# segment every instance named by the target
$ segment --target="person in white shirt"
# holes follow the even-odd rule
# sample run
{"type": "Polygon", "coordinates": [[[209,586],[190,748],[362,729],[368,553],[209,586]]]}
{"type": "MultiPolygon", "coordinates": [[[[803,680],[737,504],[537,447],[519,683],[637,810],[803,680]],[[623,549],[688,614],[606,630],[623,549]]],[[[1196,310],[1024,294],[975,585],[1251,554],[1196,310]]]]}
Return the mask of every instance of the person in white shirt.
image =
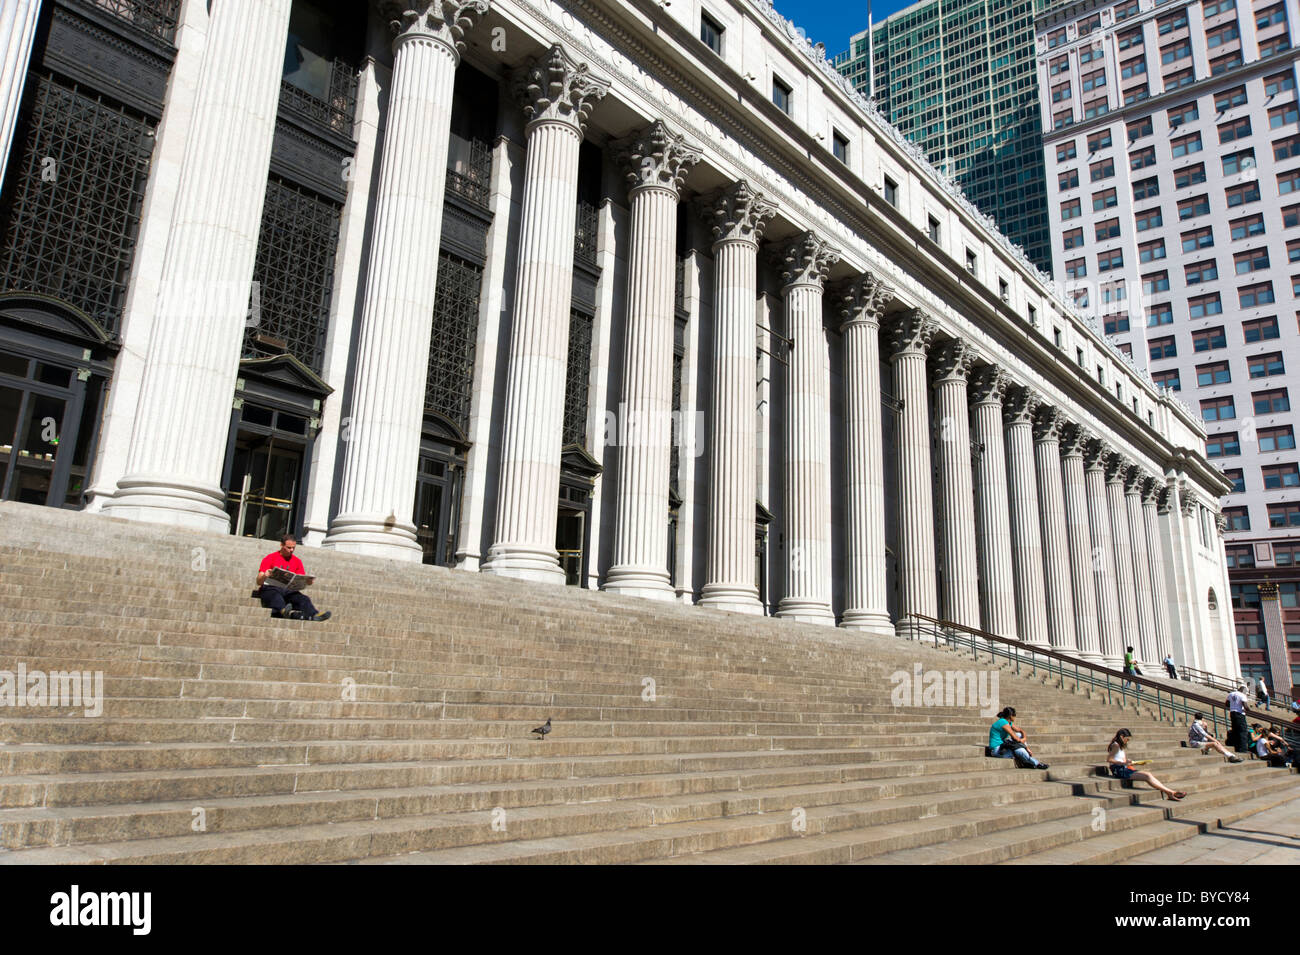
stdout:
{"type": "Polygon", "coordinates": [[[1243,762],[1242,758],[1234,754],[1230,754],[1221,742],[1216,739],[1205,725],[1203,715],[1199,712],[1194,714],[1193,720],[1189,727],[1188,734],[1188,747],[1198,749],[1204,753],[1217,752],[1233,763],[1243,762]]]}
{"type": "Polygon", "coordinates": [[[1170,678],[1177,679],[1177,673],[1176,666],[1172,657],[1172,654],[1167,654],[1163,661],[1162,661],[1170,678]]]}
{"type": "Polygon", "coordinates": [[[1229,693],[1226,703],[1231,719],[1230,743],[1238,753],[1250,751],[1250,733],[1244,712],[1247,699],[1245,695],[1247,687],[1243,685],[1238,689],[1229,693]]]}
{"type": "Polygon", "coordinates": [[[1261,702],[1266,709],[1270,708],[1270,695],[1267,686],[1262,676],[1258,678],[1256,689],[1256,694],[1257,702],[1261,702]]]}
{"type": "Polygon", "coordinates": [[[1162,793],[1162,798],[1178,801],[1185,797],[1186,792],[1173,790],[1163,784],[1151,773],[1135,770],[1126,753],[1126,748],[1133,735],[1127,728],[1118,731],[1108,747],[1108,768],[1113,777],[1123,780],[1145,781],[1162,793]]]}

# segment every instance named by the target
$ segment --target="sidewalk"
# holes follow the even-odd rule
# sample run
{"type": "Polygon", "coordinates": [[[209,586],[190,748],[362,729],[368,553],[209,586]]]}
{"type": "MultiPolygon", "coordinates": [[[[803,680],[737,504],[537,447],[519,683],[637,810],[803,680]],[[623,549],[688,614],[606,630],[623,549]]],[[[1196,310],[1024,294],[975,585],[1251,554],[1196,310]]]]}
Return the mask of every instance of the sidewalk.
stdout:
{"type": "Polygon", "coordinates": [[[1222,829],[1215,829],[1172,846],[1140,855],[1121,863],[1127,865],[1300,865],[1300,785],[1297,786],[1297,798],[1282,806],[1253,815],[1222,829]]]}

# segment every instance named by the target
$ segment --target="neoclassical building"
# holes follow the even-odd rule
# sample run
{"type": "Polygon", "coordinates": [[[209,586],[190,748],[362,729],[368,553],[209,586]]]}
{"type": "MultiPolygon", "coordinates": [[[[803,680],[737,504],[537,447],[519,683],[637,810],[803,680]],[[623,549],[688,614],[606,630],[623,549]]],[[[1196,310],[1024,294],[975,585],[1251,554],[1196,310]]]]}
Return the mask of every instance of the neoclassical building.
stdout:
{"type": "Polygon", "coordinates": [[[11,0],[0,15],[3,187],[0,241],[0,465],[4,498],[264,538],[289,530],[341,550],[880,632],[905,633],[921,613],[1114,664],[1126,645],[1215,672],[1237,675],[1218,502],[1229,486],[1207,463],[1198,419],[1127,360],[828,64],[823,51],[761,0],[351,0],[11,0]]]}

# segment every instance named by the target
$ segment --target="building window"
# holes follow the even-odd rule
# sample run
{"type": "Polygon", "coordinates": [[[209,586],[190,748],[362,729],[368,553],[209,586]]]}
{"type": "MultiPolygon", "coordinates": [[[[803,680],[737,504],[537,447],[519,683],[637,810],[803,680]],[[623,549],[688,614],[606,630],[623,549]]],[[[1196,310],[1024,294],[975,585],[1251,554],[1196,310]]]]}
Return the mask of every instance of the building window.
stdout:
{"type": "Polygon", "coordinates": [[[1032,305],[1027,305],[1027,319],[1030,326],[1036,328],[1038,324],[1037,311],[1036,307],[1032,305]]]}
{"type": "Polygon", "coordinates": [[[1123,266],[1123,254],[1122,250],[1114,250],[1107,253],[1100,253],[1098,256],[1098,272],[1110,271],[1123,266]]]}
{"type": "Polygon", "coordinates": [[[1185,7],[1173,13],[1162,17],[1157,22],[1158,34],[1162,36],[1169,34],[1177,30],[1188,26],[1188,15],[1185,7]]]}
{"type": "Polygon", "coordinates": [[[1147,71],[1146,61],[1144,56],[1140,55],[1134,58],[1124,61],[1121,65],[1121,79],[1127,79],[1137,76],[1145,75],[1147,71]]]}
{"type": "Polygon", "coordinates": [[[1281,161],[1300,155],[1300,135],[1294,135],[1277,141],[1273,143],[1274,160],[1281,161]]]}
{"type": "Polygon", "coordinates": [[[1236,274],[1243,274],[1269,268],[1269,255],[1267,247],[1262,247],[1257,249],[1247,250],[1234,255],[1234,265],[1236,274]]]}
{"type": "Polygon", "coordinates": [[[1169,290],[1169,276],[1167,270],[1155,273],[1151,273],[1143,276],[1143,292],[1148,295],[1169,290]]]}
{"type": "Polygon", "coordinates": [[[1184,267],[1186,285],[1192,285],[1215,280],[1218,278],[1217,266],[1214,260],[1192,264],[1184,267]]]}
{"type": "Polygon", "coordinates": [[[1201,352],[1223,348],[1227,345],[1225,328],[1222,326],[1194,332],[1192,338],[1194,352],[1201,352]]]}
{"type": "Polygon", "coordinates": [[[1068,161],[1077,157],[1076,141],[1072,140],[1064,144],[1058,146],[1056,155],[1058,162],[1068,161]]]}
{"type": "Polygon", "coordinates": [[[1131,144],[1141,138],[1152,135],[1153,131],[1153,126],[1150,115],[1129,123],[1126,128],[1128,138],[1131,144]]]}
{"type": "Polygon", "coordinates": [[[1234,241],[1257,235],[1265,234],[1265,227],[1262,215],[1258,214],[1233,220],[1230,224],[1231,237],[1234,241]]]}
{"type": "Polygon", "coordinates": [[[1112,157],[1090,165],[1090,181],[1095,182],[1107,178],[1113,177],[1115,173],[1115,165],[1112,157]]]}
{"type": "Polygon", "coordinates": [[[1295,88],[1295,82],[1294,75],[1291,70],[1269,75],[1264,78],[1266,96],[1271,97],[1281,92],[1287,91],[1295,88]]]}
{"type": "Polygon", "coordinates": [[[791,111],[792,88],[774,75],[772,81],[772,101],[777,107],[787,114],[791,111]]]}
{"type": "Polygon", "coordinates": [[[1061,218],[1063,221],[1078,217],[1081,213],[1081,204],[1079,199],[1074,199],[1061,203],[1061,218]]]}
{"type": "Polygon", "coordinates": [[[847,164],[849,144],[848,139],[837,130],[832,130],[832,148],[834,157],[842,163],[847,164]]]}
{"type": "Polygon", "coordinates": [[[723,53],[723,44],[724,28],[715,20],[706,13],[701,13],[700,40],[720,57],[723,53]]]}
{"type": "Polygon", "coordinates": [[[1120,314],[1106,317],[1104,321],[1104,331],[1108,336],[1130,331],[1130,320],[1127,314],[1120,314]]]}
{"type": "Polygon", "coordinates": [[[1181,390],[1180,371],[1177,369],[1170,369],[1170,370],[1152,373],[1153,382],[1159,387],[1163,387],[1176,391],[1181,390]]]}
{"type": "Polygon", "coordinates": [[[999,297],[1004,302],[1009,302],[1009,285],[1006,280],[999,278],[998,282],[999,288],[999,297]]]}
{"type": "Polygon", "coordinates": [[[593,323],[593,316],[575,308],[571,308],[570,317],[562,438],[562,446],[577,445],[585,448],[586,442],[593,323]]]}
{"type": "Polygon", "coordinates": [[[977,267],[977,261],[975,253],[968,248],[965,253],[966,270],[972,274],[975,274],[977,267]]]}
{"type": "Polygon", "coordinates": [[[1082,228],[1077,228],[1063,233],[1063,249],[1068,250],[1082,247],[1085,243],[1082,228]]]}
{"type": "Polygon", "coordinates": [[[1177,158],[1201,151],[1203,147],[1199,133],[1195,133],[1190,135],[1177,138],[1171,141],[1171,154],[1173,158],[1177,158]]]}
{"type": "Polygon", "coordinates": [[[1195,80],[1193,68],[1189,67],[1184,69],[1167,74],[1163,78],[1164,85],[1167,92],[1189,85],[1195,80]]]}
{"type": "Polygon", "coordinates": [[[1219,142],[1223,144],[1241,139],[1248,138],[1252,131],[1250,117],[1243,117],[1236,120],[1222,124],[1217,127],[1219,142]]]}
{"type": "Polygon", "coordinates": [[[1225,175],[1234,175],[1255,167],[1254,149],[1250,148],[1222,157],[1222,168],[1225,175]]]}
{"type": "MultiPolygon", "coordinates": [[[[1117,206],[1117,196],[1115,188],[1111,188],[1098,193],[1094,193],[1092,197],[1092,206],[1094,211],[1099,211],[1117,206]]],[[[1137,188],[1137,184],[1135,184],[1135,193],[1137,188]]]]}
{"type": "Polygon", "coordinates": [[[1063,191],[1078,187],[1079,183],[1078,169],[1070,169],[1061,173],[1058,177],[1058,190],[1063,191]]]}
{"type": "Polygon", "coordinates": [[[1136,227],[1138,231],[1145,231],[1149,229],[1159,227],[1163,225],[1163,221],[1161,209],[1157,208],[1138,213],[1136,217],[1136,227]]]}
{"type": "Polygon", "coordinates": [[[1117,42],[1119,50],[1123,51],[1133,47],[1140,47],[1144,45],[1144,41],[1143,30],[1139,29],[1130,30],[1117,36],[1117,42]]]}
{"type": "MultiPolygon", "coordinates": [[[[1242,308],[1251,308],[1273,303],[1274,297],[1272,282],[1243,287],[1239,291],[1239,303],[1242,308]]],[[[1272,322],[1276,332],[1276,318],[1263,320],[1272,322]]],[[[1247,341],[1252,341],[1247,331],[1247,341]]],[[[1275,334],[1268,337],[1277,337],[1275,334]]],[[[1254,323],[1246,323],[1247,326],[1254,323]]]]}
{"type": "Polygon", "coordinates": [[[1113,141],[1110,129],[1109,128],[1088,136],[1087,144],[1089,153],[1095,153],[1112,145],[1113,141]]]}
{"type": "Polygon", "coordinates": [[[940,223],[938,219],[933,216],[928,216],[927,225],[928,236],[932,242],[939,244],[941,239],[940,228],[940,223]]]}
{"type": "Polygon", "coordinates": [[[1235,10],[1235,0],[1202,0],[1203,16],[1207,19],[1217,15],[1235,10]]]}
{"type": "Polygon", "coordinates": [[[1285,370],[1283,358],[1281,353],[1270,353],[1248,358],[1249,377],[1254,378],[1260,378],[1283,374],[1285,370]]]}
{"type": "Polygon", "coordinates": [[[1264,489],[1276,489],[1294,487],[1300,487],[1300,466],[1294,463],[1262,467],[1262,477],[1264,489]]]}
{"type": "Polygon", "coordinates": [[[1215,109],[1219,112],[1224,112],[1232,108],[1245,104],[1247,100],[1246,90],[1243,85],[1215,94],[1215,109]]]}
{"type": "Polygon", "coordinates": [[[1269,122],[1270,128],[1275,129],[1296,122],[1300,115],[1297,104],[1293,102],[1269,109],[1269,122]]]}
{"type": "Polygon", "coordinates": [[[1149,339],[1149,355],[1151,360],[1161,360],[1177,356],[1176,343],[1174,336],[1149,339]]]}
{"type": "MultiPolygon", "coordinates": [[[[1277,528],[1296,527],[1300,526],[1300,503],[1292,502],[1284,502],[1276,504],[1270,504],[1267,509],[1270,528],[1277,528]]],[[[1292,582],[1291,599],[1291,606],[1295,606],[1295,584],[1292,582]]]]}
{"type": "Polygon", "coordinates": [[[1289,194],[1300,189],[1300,169],[1277,174],[1278,192],[1281,194],[1289,194]]]}
{"type": "Polygon", "coordinates": [[[1240,447],[1237,432],[1207,436],[1206,443],[1206,458],[1216,458],[1228,456],[1236,456],[1240,454],[1240,447]]]}
{"type": "Polygon", "coordinates": [[[1155,165],[1156,161],[1155,151],[1154,147],[1148,147],[1138,152],[1130,155],[1130,168],[1135,171],[1155,165]]]}
{"type": "Polygon", "coordinates": [[[1173,314],[1172,305],[1168,303],[1164,303],[1146,308],[1147,327],[1154,327],[1167,324],[1172,324],[1173,320],[1173,314]]]}
{"type": "Polygon", "coordinates": [[[1240,51],[1238,50],[1210,61],[1210,76],[1218,76],[1223,74],[1242,65],[1243,61],[1240,51]]]}
{"type": "MultiPolygon", "coordinates": [[[[1243,469],[1224,469],[1223,474],[1232,484],[1232,491],[1229,493],[1243,493],[1245,490],[1244,473],[1243,469]]],[[[1239,566],[1245,566],[1229,562],[1228,567],[1239,566]]]]}
{"type": "Polygon", "coordinates": [[[463,430],[469,427],[477,335],[480,292],[483,271],[481,267],[442,251],[438,262],[432,337],[426,376],[425,409],[442,414],[463,430]]]}
{"type": "Polygon", "coordinates": [[[1252,397],[1252,404],[1255,415],[1259,415],[1286,412],[1290,410],[1288,389],[1284,388],[1253,392],[1252,397]]]}
{"type": "Polygon", "coordinates": [[[1261,429],[1257,431],[1260,452],[1269,452],[1295,449],[1295,439],[1292,426],[1288,425],[1280,427],[1261,429]]]}
{"type": "Polygon", "coordinates": [[[1220,294],[1216,292],[1209,294],[1188,298],[1188,312],[1190,318],[1199,318],[1222,313],[1222,306],[1220,294]]]}
{"type": "Polygon", "coordinates": [[[1260,194],[1257,180],[1225,189],[1225,197],[1227,204],[1230,209],[1249,203],[1259,201],[1260,194]]]}
{"type": "Polygon", "coordinates": [[[1212,385],[1230,383],[1231,379],[1228,361],[1197,365],[1197,385],[1203,387],[1212,385]]]}
{"type": "Polygon", "coordinates": [[[1203,163],[1199,163],[1175,171],[1175,185],[1178,190],[1192,185],[1206,182],[1205,168],[1203,163]]]}
{"type": "Polygon", "coordinates": [[[1208,226],[1181,234],[1181,246],[1183,252],[1191,252],[1203,248],[1212,247],[1214,243],[1211,227],[1208,226]]]}
{"type": "Polygon", "coordinates": [[[1181,221],[1208,214],[1210,209],[1208,195],[1203,194],[1179,202],[1177,208],[1179,221],[1181,221]]]}

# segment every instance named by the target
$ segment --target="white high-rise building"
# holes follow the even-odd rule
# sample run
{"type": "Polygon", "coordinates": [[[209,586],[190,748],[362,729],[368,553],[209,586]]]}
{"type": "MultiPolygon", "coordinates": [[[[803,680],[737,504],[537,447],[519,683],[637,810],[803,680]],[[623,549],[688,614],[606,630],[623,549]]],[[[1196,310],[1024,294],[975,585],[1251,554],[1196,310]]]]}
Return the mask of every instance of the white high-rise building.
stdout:
{"type": "Polygon", "coordinates": [[[1300,369],[1300,120],[1296,86],[1298,9],[1295,0],[1122,0],[1118,3],[1084,2],[1055,4],[1037,17],[1038,64],[1055,275],[1083,310],[1162,386],[1174,390],[1206,422],[1208,455],[1236,487],[1223,501],[1235,617],[1243,671],[1285,691],[1300,680],[1300,469],[1291,391],[1300,369]]]}

